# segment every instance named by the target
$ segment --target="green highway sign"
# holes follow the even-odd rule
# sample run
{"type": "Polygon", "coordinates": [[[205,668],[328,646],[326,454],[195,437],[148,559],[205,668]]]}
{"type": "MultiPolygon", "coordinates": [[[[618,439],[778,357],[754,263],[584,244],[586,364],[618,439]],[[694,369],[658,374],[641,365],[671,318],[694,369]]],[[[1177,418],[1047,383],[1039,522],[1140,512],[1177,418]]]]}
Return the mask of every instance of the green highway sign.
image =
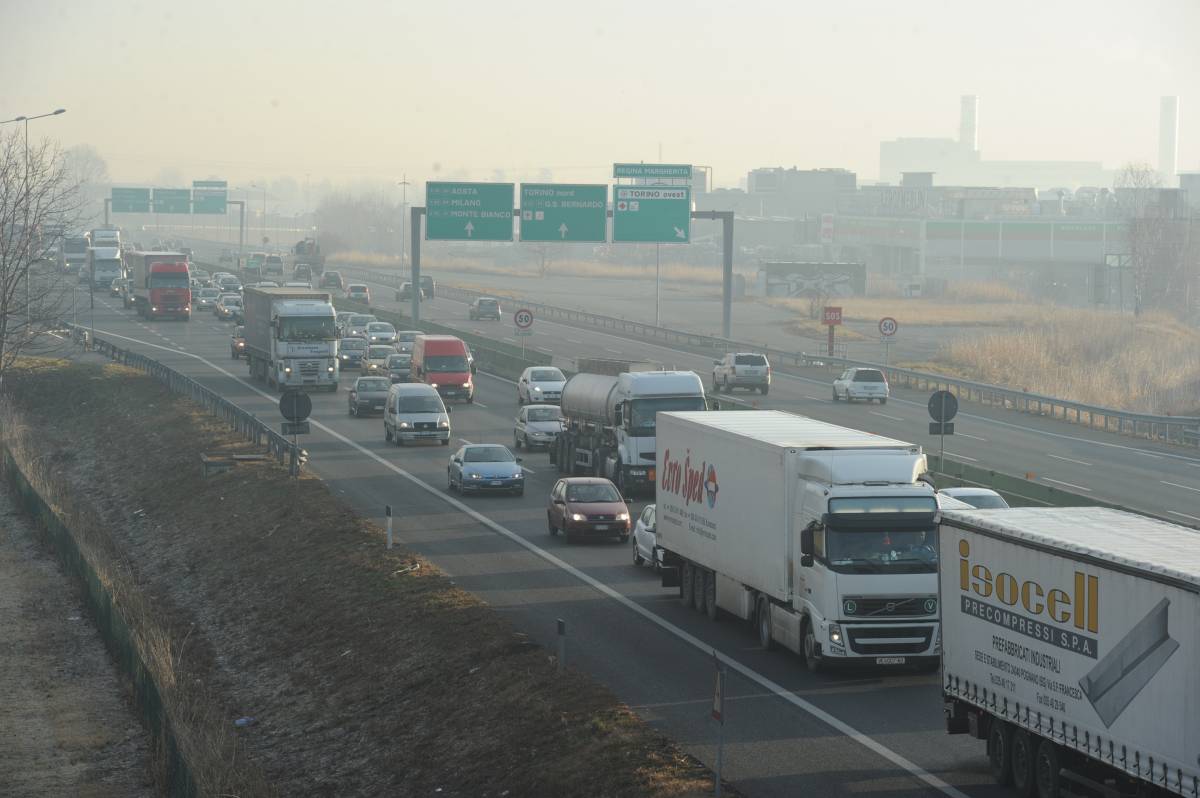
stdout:
{"type": "Polygon", "coordinates": [[[154,188],[152,196],[153,213],[168,213],[187,214],[191,212],[191,189],[162,189],[154,188]]]}
{"type": "Polygon", "coordinates": [[[613,186],[613,242],[663,243],[688,243],[690,238],[691,203],[689,187],[651,186],[613,186]]]}
{"type": "Polygon", "coordinates": [[[522,184],[520,195],[520,240],[536,242],[556,241],[561,242],[607,242],[607,186],[574,184],[522,184]]]}
{"type": "Polygon", "coordinates": [[[192,195],[193,203],[192,213],[200,214],[225,214],[227,210],[227,181],[219,180],[205,180],[201,181],[193,181],[192,195]]]}
{"type": "Polygon", "coordinates": [[[117,213],[146,213],[150,212],[151,191],[147,188],[115,188],[111,189],[111,211],[117,213]]]}
{"type": "Polygon", "coordinates": [[[430,240],[458,240],[513,241],[513,214],[514,184],[510,183],[426,182],[426,212],[425,239],[430,240]]]}
{"type": "Polygon", "coordinates": [[[613,178],[638,178],[652,179],[692,180],[692,166],[684,164],[656,164],[634,163],[614,163],[613,178]]]}

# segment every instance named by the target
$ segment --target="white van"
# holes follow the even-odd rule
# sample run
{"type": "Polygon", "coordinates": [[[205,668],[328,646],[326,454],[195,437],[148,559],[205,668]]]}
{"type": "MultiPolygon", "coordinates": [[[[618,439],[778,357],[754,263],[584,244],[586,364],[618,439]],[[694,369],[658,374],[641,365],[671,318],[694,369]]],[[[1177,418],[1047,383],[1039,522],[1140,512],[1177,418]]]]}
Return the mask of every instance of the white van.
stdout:
{"type": "Polygon", "coordinates": [[[430,385],[418,383],[400,383],[392,385],[388,393],[384,415],[385,440],[401,446],[410,441],[437,440],[443,445],[448,445],[450,438],[450,410],[445,405],[437,390],[430,385]]]}

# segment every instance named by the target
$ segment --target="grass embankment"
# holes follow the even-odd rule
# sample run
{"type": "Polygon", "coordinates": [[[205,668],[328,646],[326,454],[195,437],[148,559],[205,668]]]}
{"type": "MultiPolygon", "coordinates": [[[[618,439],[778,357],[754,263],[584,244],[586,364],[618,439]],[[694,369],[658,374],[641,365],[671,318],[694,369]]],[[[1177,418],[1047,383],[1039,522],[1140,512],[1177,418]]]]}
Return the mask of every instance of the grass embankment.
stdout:
{"type": "MultiPolygon", "coordinates": [[[[209,417],[147,377],[121,367],[43,362],[5,376],[12,407],[2,429],[40,489],[81,532],[84,547],[130,619],[144,656],[154,672],[204,795],[272,796],[425,795],[684,796],[708,792],[708,773],[652,731],[593,680],[575,671],[558,678],[552,658],[430,563],[401,549],[385,551],[381,531],[352,512],[316,477],[292,481],[274,464],[245,465],[209,480],[200,477],[199,454],[247,451],[247,445],[209,417]],[[243,715],[258,719],[246,729],[232,726],[243,715]]],[[[430,519],[430,526],[470,522],[449,513],[430,519]]]]}

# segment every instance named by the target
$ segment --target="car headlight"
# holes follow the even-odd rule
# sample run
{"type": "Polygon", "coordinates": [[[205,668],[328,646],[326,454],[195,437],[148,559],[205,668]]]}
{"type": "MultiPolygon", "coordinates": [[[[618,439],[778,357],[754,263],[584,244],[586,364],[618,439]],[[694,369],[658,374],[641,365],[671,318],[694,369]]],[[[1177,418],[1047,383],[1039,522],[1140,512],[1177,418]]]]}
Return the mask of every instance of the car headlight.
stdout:
{"type": "Polygon", "coordinates": [[[408,429],[410,425],[409,424],[408,422],[402,422],[404,421],[400,422],[399,421],[398,427],[401,429],[408,429]]]}
{"type": "Polygon", "coordinates": [[[335,366],[329,366],[328,368],[327,366],[327,371],[332,374],[335,370],[335,366]]]}
{"type": "Polygon", "coordinates": [[[468,382],[464,382],[462,385],[463,388],[469,388],[471,384],[469,381],[468,382]]]}
{"type": "Polygon", "coordinates": [[[342,354],[340,358],[344,360],[348,359],[348,355],[344,354],[342,354]]]}
{"type": "Polygon", "coordinates": [[[540,393],[543,390],[538,386],[533,386],[533,390],[540,393]]]}
{"type": "Polygon", "coordinates": [[[838,645],[842,645],[842,631],[839,623],[830,623],[828,631],[830,642],[838,645]]]}
{"type": "Polygon", "coordinates": [[[153,307],[151,308],[152,312],[157,312],[157,307],[153,307]]]}
{"type": "Polygon", "coordinates": [[[629,515],[627,512],[623,512],[616,515],[616,521],[629,521],[629,515]]]}
{"type": "Polygon", "coordinates": [[[439,423],[439,428],[444,429],[449,429],[450,425],[448,420],[440,420],[439,423]]]}
{"type": "Polygon", "coordinates": [[[572,513],[571,520],[578,522],[587,520],[585,514],[576,513],[572,513]]]}
{"type": "Polygon", "coordinates": [[[431,387],[435,388],[435,389],[439,387],[437,383],[430,383],[431,387]]]}
{"type": "Polygon", "coordinates": [[[290,374],[292,372],[292,368],[290,366],[286,366],[284,369],[284,373],[286,374],[290,374]]]}
{"type": "Polygon", "coordinates": [[[476,473],[470,473],[469,475],[468,473],[468,478],[477,480],[483,478],[482,474],[476,473]]]}

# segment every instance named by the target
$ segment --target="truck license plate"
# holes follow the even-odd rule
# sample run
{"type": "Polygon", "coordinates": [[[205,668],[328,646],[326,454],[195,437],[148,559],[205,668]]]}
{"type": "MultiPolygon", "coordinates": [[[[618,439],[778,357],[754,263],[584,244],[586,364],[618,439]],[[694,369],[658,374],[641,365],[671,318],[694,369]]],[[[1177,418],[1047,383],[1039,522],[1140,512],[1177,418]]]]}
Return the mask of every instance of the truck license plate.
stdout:
{"type": "Polygon", "coordinates": [[[906,657],[875,657],[875,665],[903,665],[906,661],[906,657]]]}

